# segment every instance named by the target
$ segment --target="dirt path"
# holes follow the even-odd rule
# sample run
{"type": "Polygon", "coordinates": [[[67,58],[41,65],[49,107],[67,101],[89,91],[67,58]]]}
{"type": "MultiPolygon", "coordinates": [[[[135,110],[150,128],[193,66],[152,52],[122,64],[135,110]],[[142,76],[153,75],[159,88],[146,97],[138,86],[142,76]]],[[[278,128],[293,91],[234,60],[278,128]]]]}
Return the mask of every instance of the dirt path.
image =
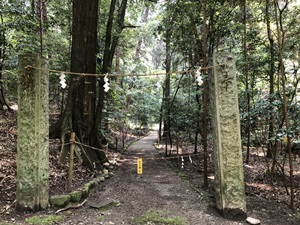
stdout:
{"type": "MultiPolygon", "coordinates": [[[[59,222],[47,223],[48,224],[71,225],[94,225],[98,224],[109,225],[128,225],[130,224],[139,225],[138,219],[142,218],[153,217],[142,224],[153,225],[166,225],[170,224],[175,225],[207,225],[212,224],[223,225],[246,224],[246,221],[238,222],[223,219],[208,203],[208,198],[194,191],[191,185],[197,186],[201,184],[202,175],[199,171],[199,164],[195,165],[197,169],[192,169],[193,164],[186,164],[185,170],[180,170],[180,174],[185,174],[185,177],[181,178],[177,173],[176,169],[172,168],[169,163],[159,157],[159,152],[152,146],[157,137],[157,132],[151,132],[148,136],[138,141],[131,145],[124,155],[122,160],[118,161],[118,165],[114,171],[115,176],[109,179],[95,187],[89,197],[85,200],[89,201],[82,207],[63,212],[58,215],[64,215],[59,222]],[[143,158],[143,174],[138,176],[136,162],[138,157],[143,158]],[[90,206],[112,201],[114,203],[104,208],[100,209],[91,208],[90,206]],[[189,179],[183,179],[188,176],[189,179]],[[152,222],[156,219],[156,223],[152,222]]],[[[261,220],[261,224],[292,225],[299,224],[300,218],[300,209],[292,211],[285,204],[272,200],[267,200],[260,196],[260,192],[256,192],[251,195],[247,195],[247,208],[248,216],[254,217],[261,220]]],[[[34,224],[41,224],[39,218],[52,216],[57,209],[52,208],[36,213],[25,212],[20,214],[14,210],[13,205],[5,203],[13,208],[4,214],[0,214],[0,225],[26,225],[25,219],[36,215],[38,222],[34,224]]],[[[3,209],[3,204],[0,204],[0,210],[3,209]]],[[[14,162],[14,157],[9,161],[14,162]]],[[[1,192],[5,193],[6,189],[1,192]]]]}
{"type": "MultiPolygon", "coordinates": [[[[222,218],[212,209],[208,205],[199,194],[193,191],[187,181],[181,179],[167,164],[164,160],[151,158],[158,158],[158,153],[153,146],[157,132],[153,131],[146,137],[131,145],[125,154],[123,159],[115,172],[115,176],[96,188],[93,193],[89,198],[89,204],[82,208],[76,210],[66,220],[63,224],[138,224],[137,219],[148,213],[152,210],[158,213],[164,213],[163,218],[171,218],[178,217],[185,222],[181,224],[201,225],[214,224],[245,224],[226,220],[222,218]],[[100,210],[89,208],[89,205],[97,204],[107,200],[111,200],[118,203],[113,205],[105,210],[100,210]],[[137,157],[143,158],[143,174],[138,176],[136,161],[137,157]]],[[[149,222],[145,224],[155,224],[149,222]]],[[[167,224],[163,222],[159,224],[167,224]]]]}

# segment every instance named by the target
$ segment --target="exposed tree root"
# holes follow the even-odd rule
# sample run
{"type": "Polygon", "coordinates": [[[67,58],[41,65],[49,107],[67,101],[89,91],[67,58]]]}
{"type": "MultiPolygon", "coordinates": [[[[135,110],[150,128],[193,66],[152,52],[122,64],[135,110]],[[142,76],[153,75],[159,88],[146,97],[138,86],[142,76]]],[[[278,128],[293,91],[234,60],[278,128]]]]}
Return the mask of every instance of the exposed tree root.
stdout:
{"type": "Polygon", "coordinates": [[[64,208],[60,209],[55,212],[55,214],[57,214],[61,212],[65,211],[69,209],[76,209],[82,207],[86,202],[87,204],[87,199],[86,199],[81,203],[80,204],[73,206],[75,205],[68,206],[64,208]]]}

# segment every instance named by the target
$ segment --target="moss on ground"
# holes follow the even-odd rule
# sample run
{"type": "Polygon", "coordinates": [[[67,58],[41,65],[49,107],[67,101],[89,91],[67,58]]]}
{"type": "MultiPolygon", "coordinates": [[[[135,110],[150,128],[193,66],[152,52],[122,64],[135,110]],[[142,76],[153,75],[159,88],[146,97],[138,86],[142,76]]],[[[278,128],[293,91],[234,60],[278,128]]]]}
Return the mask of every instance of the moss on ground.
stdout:
{"type": "Polygon", "coordinates": [[[37,216],[33,216],[26,219],[25,223],[28,224],[47,225],[50,225],[59,222],[64,219],[64,217],[59,215],[39,215],[37,216]]]}
{"type": "Polygon", "coordinates": [[[114,202],[114,201],[110,203],[103,206],[98,209],[98,211],[102,212],[106,211],[112,207],[118,206],[121,204],[118,202],[114,202]]]}
{"type": "Polygon", "coordinates": [[[176,216],[174,217],[169,217],[162,211],[153,209],[151,210],[150,210],[146,213],[140,217],[134,220],[134,223],[137,224],[147,224],[152,223],[156,224],[173,225],[182,225],[186,224],[186,222],[184,218],[176,216]]]}

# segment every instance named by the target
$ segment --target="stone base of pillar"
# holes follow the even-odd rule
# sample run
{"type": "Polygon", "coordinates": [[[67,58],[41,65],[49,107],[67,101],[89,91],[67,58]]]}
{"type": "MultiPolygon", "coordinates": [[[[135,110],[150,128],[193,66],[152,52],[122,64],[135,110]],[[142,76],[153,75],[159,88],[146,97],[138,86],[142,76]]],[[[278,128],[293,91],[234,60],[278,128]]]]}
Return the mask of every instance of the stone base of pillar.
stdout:
{"type": "Polygon", "coordinates": [[[239,221],[244,220],[247,218],[247,213],[239,208],[232,209],[230,208],[226,208],[222,209],[218,209],[219,213],[225,218],[227,219],[239,221]]]}

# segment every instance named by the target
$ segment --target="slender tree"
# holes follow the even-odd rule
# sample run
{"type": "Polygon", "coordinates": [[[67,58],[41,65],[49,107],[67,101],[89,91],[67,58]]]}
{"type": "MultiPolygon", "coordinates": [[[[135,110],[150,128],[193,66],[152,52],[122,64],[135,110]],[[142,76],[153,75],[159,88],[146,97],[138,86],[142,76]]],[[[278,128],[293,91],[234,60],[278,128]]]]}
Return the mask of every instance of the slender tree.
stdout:
{"type": "Polygon", "coordinates": [[[277,34],[279,53],[279,69],[278,74],[281,79],[283,100],[284,122],[285,122],[287,139],[287,147],[289,155],[290,177],[290,187],[291,193],[290,204],[290,208],[293,209],[294,205],[294,182],[293,167],[293,163],[291,151],[290,129],[289,115],[288,110],[288,102],[286,88],[286,82],[285,71],[284,66],[283,55],[285,40],[285,31],[283,28],[283,24],[282,17],[283,19],[283,14],[287,9],[289,2],[289,1],[285,2],[282,8],[280,8],[278,0],[274,0],[275,16],[277,34]]]}
{"type": "MultiPolygon", "coordinates": [[[[269,55],[270,53],[269,69],[268,74],[269,72],[269,99],[270,103],[269,124],[268,139],[272,140],[272,138],[274,134],[274,116],[272,112],[273,112],[274,108],[272,103],[274,100],[274,85],[275,63],[274,42],[274,41],[271,28],[270,9],[270,0],[266,0],[266,13],[265,17],[266,17],[267,32],[269,44],[269,55]]],[[[267,142],[269,143],[268,144],[267,157],[273,159],[270,171],[271,182],[273,182],[274,178],[275,166],[277,162],[277,143],[276,139],[273,144],[272,141],[267,142]]]]}
{"type": "Polygon", "coordinates": [[[247,148],[246,161],[247,165],[249,163],[250,151],[250,138],[251,132],[250,134],[251,129],[250,116],[250,97],[249,78],[249,71],[248,56],[247,49],[248,51],[247,40],[247,16],[246,12],[247,6],[247,1],[245,0],[243,2],[243,23],[244,27],[243,42],[243,49],[244,59],[245,65],[244,70],[246,81],[246,93],[247,111],[247,115],[248,113],[247,120],[246,130],[247,140],[247,148]]]}
{"type": "MultiPolygon", "coordinates": [[[[116,8],[116,1],[112,0],[111,3],[108,22],[107,21],[105,40],[105,46],[104,51],[103,62],[101,72],[104,74],[111,72],[113,60],[113,57],[115,53],[119,39],[119,35],[122,31],[124,28],[124,24],[125,16],[127,5],[127,0],[122,0],[120,7],[118,9],[117,17],[116,21],[117,27],[116,25],[116,30],[114,33],[113,28],[114,15],[116,8]]],[[[95,123],[98,128],[101,126],[101,121],[102,123],[103,116],[102,112],[104,108],[104,98],[105,94],[103,88],[100,88],[99,93],[97,107],[96,119],[95,123]]],[[[104,81],[103,77],[101,77],[98,82],[100,87],[104,86],[104,81]]]]}
{"type": "MultiPolygon", "coordinates": [[[[207,126],[208,106],[208,82],[207,78],[204,79],[203,88],[203,115],[202,120],[203,140],[202,138],[203,144],[203,148],[204,156],[203,160],[204,174],[204,181],[203,186],[206,187],[208,186],[208,164],[207,160],[208,156],[207,145],[207,126]]],[[[204,68],[203,73],[205,76],[207,72],[205,68],[206,68],[207,64],[207,25],[206,21],[207,13],[207,5],[206,0],[203,0],[202,3],[203,24],[202,39],[203,41],[202,58],[203,61],[202,66],[204,68]]]]}
{"type": "Polygon", "coordinates": [[[164,119],[163,136],[167,137],[167,141],[172,147],[171,130],[171,126],[170,109],[171,111],[170,104],[170,82],[171,62],[171,30],[168,28],[167,27],[166,34],[166,75],[165,79],[164,96],[164,119]]]}
{"type": "Polygon", "coordinates": [[[2,74],[6,57],[6,47],[7,45],[5,28],[4,23],[3,15],[1,13],[0,15],[0,110],[3,110],[5,105],[9,110],[10,108],[10,107],[6,100],[4,92],[3,79],[2,74]]]}

